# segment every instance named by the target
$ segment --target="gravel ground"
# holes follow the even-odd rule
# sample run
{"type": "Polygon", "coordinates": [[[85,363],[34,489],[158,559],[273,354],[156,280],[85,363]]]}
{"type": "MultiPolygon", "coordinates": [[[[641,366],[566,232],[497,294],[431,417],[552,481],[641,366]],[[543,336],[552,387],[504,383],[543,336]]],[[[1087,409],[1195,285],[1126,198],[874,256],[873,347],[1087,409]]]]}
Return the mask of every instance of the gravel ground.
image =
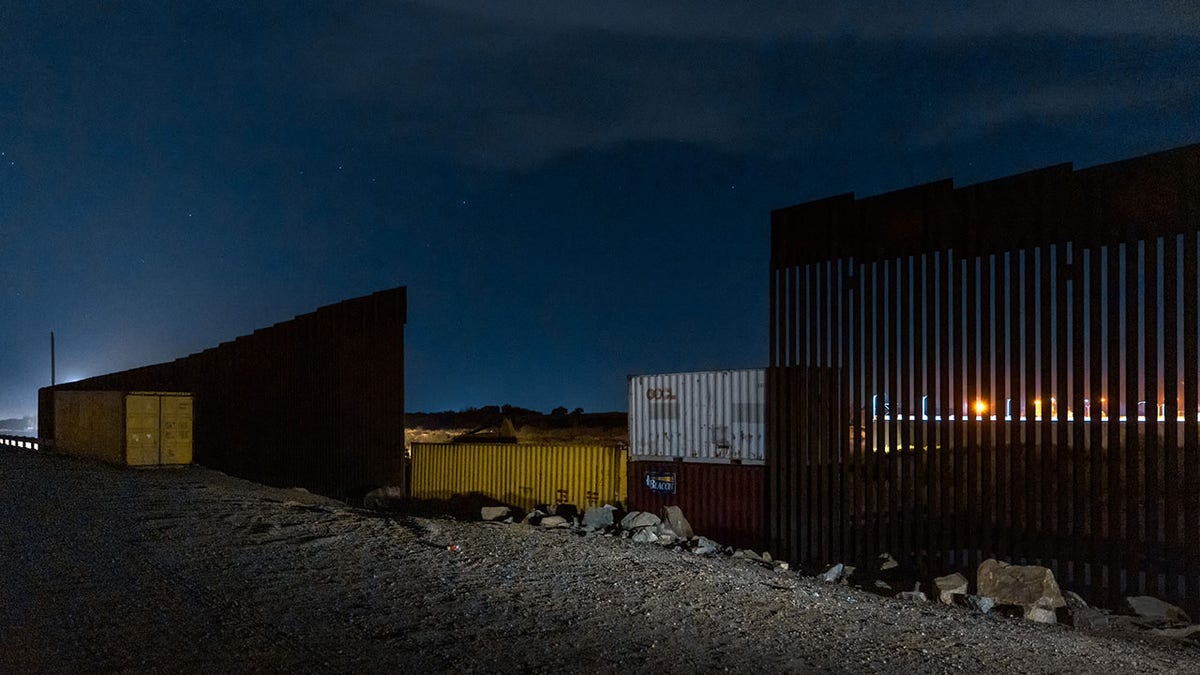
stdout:
{"type": "Polygon", "coordinates": [[[402,668],[410,672],[842,671],[847,672],[945,672],[982,669],[1001,672],[1200,672],[1200,648],[1190,643],[1113,630],[1092,634],[936,605],[914,605],[764,567],[743,559],[698,556],[615,538],[520,526],[383,516],[300,491],[269,488],[198,468],[138,472],[25,451],[0,451],[0,672],[281,671],[340,672],[402,668]]]}

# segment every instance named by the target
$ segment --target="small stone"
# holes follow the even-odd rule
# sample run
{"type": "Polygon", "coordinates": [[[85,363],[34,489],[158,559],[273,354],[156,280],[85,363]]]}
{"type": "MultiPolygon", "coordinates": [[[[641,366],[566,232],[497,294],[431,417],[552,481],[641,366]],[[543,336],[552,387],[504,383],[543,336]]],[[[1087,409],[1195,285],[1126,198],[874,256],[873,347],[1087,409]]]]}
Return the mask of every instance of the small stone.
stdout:
{"type": "Polygon", "coordinates": [[[952,597],[953,604],[986,614],[990,612],[995,606],[995,600],[989,597],[966,594],[954,594],[952,597]]]}
{"type": "Polygon", "coordinates": [[[790,569],[789,563],[780,561],[775,563],[776,570],[786,571],[790,569]]]}
{"type": "Polygon", "coordinates": [[[504,519],[510,515],[511,509],[507,506],[486,506],[481,508],[480,515],[482,520],[487,521],[496,521],[504,519]]]}
{"type": "Polygon", "coordinates": [[[879,569],[882,571],[897,568],[899,564],[890,554],[885,552],[878,557],[879,565],[879,569]]]}
{"type": "Polygon", "coordinates": [[[672,530],[681,537],[685,539],[691,539],[694,535],[692,527],[678,506],[664,506],[662,520],[669,525],[672,530]]]}
{"type": "Polygon", "coordinates": [[[1068,616],[1066,620],[1073,627],[1079,630],[1092,631],[1104,628],[1109,625],[1108,615],[1099,609],[1087,607],[1067,609],[1068,616]]]}
{"type": "Polygon", "coordinates": [[[772,557],[770,553],[766,551],[764,551],[760,557],[763,561],[767,561],[768,562],[772,561],[772,557]]]}
{"type": "Polygon", "coordinates": [[[537,525],[546,514],[542,511],[536,509],[526,514],[520,523],[527,525],[537,525]]]}
{"type": "Polygon", "coordinates": [[[941,603],[949,605],[954,604],[954,595],[966,595],[968,588],[968,581],[966,577],[956,572],[949,575],[938,577],[933,580],[933,589],[941,603]]]}
{"type": "Polygon", "coordinates": [[[659,517],[652,513],[638,511],[634,511],[627,514],[620,522],[620,527],[625,530],[636,530],[640,528],[657,526],[662,521],[659,517]]]}
{"type": "Polygon", "coordinates": [[[821,581],[828,583],[833,583],[838,581],[843,575],[845,567],[843,563],[837,563],[829,568],[817,577],[821,581]]]}
{"type": "Polygon", "coordinates": [[[720,548],[719,544],[702,536],[693,538],[694,544],[692,552],[698,555],[706,555],[716,553],[720,548]]]}
{"type": "Polygon", "coordinates": [[[676,540],[676,538],[673,534],[663,533],[660,532],[657,536],[657,543],[662,546],[669,546],[673,545],[676,540]]]}
{"type": "Polygon", "coordinates": [[[562,516],[556,515],[550,515],[542,518],[539,525],[544,528],[553,528],[568,527],[569,525],[567,519],[562,516]]]}
{"type": "Polygon", "coordinates": [[[1185,639],[1192,638],[1200,633],[1200,625],[1191,625],[1186,627],[1176,628],[1167,628],[1153,629],[1147,632],[1153,635],[1177,639],[1185,639]]]}
{"type": "Polygon", "coordinates": [[[644,527],[633,531],[631,538],[632,541],[636,543],[658,543],[658,536],[652,527],[644,527]]]}
{"type": "Polygon", "coordinates": [[[896,598],[903,601],[925,603],[929,601],[926,594],[918,590],[913,591],[907,591],[901,592],[896,595],[896,598]]]}
{"type": "Polygon", "coordinates": [[[882,590],[892,590],[892,586],[886,582],[882,580],[877,580],[874,582],[874,586],[882,590]]]}
{"type": "Polygon", "coordinates": [[[1088,603],[1077,593],[1073,591],[1067,591],[1063,594],[1067,609],[1085,609],[1089,607],[1088,603]]]}
{"type": "Polygon", "coordinates": [[[1023,616],[1026,620],[1047,624],[1055,624],[1057,621],[1054,609],[1041,606],[1034,605],[1024,607],[1023,616]]]}
{"type": "Polygon", "coordinates": [[[1162,623],[1179,624],[1191,624],[1190,618],[1182,608],[1150,596],[1133,596],[1125,598],[1125,608],[1140,618],[1162,623]]]}

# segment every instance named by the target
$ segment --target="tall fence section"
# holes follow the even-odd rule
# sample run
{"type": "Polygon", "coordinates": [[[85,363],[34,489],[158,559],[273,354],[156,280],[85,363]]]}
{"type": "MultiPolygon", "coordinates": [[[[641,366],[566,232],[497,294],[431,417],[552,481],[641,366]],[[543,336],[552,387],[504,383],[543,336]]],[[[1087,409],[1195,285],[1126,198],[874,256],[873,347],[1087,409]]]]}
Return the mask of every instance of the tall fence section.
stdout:
{"type": "Polygon", "coordinates": [[[39,389],[39,433],[51,442],[55,437],[55,393],[67,391],[185,391],[195,396],[194,446],[196,463],[264,483],[288,487],[297,486],[335,496],[354,495],[380,485],[403,485],[404,439],[404,329],[407,313],[406,288],[398,287],[326,306],[177,360],[39,389]]]}
{"type": "Polygon", "coordinates": [[[949,180],[864,199],[843,195],[773,212],[767,438],[769,532],[776,554],[800,562],[866,561],[884,552],[909,559],[921,572],[967,571],[988,557],[1051,567],[1061,583],[1103,602],[1138,592],[1156,595],[1200,611],[1200,356],[1197,352],[1200,145],[1077,171],[1066,164],[958,189],[949,180]]]}

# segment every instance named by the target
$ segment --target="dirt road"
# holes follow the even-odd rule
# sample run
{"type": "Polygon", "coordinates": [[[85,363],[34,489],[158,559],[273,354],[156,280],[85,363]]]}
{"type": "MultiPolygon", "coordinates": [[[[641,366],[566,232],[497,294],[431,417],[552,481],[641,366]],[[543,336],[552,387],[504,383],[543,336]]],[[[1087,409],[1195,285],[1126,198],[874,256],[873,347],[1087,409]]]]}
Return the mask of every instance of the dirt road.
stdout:
{"type": "Polygon", "coordinates": [[[757,566],[747,560],[695,556],[605,536],[581,537],[568,531],[438,520],[381,517],[300,491],[268,488],[202,469],[130,471],[64,458],[4,449],[0,459],[0,672],[243,672],[248,671],[561,672],[829,671],[1200,672],[1200,647],[1112,632],[1090,634],[932,605],[914,605],[757,566]]]}

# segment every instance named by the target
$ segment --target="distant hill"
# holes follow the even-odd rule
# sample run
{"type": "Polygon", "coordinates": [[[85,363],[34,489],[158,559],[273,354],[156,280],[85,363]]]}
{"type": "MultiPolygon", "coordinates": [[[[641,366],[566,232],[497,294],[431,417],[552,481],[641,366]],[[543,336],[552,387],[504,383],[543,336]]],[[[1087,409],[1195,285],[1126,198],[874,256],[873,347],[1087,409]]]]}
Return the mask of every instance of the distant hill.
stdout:
{"type": "Polygon", "coordinates": [[[32,416],[27,416],[22,418],[16,418],[0,419],[0,431],[24,431],[34,428],[35,421],[32,416]]]}
{"type": "MultiPolygon", "coordinates": [[[[416,442],[446,442],[457,436],[479,428],[498,424],[503,416],[509,417],[516,429],[519,442],[627,444],[627,414],[623,412],[598,412],[588,413],[579,408],[569,412],[564,406],[549,413],[506,405],[464,409],[459,411],[405,413],[406,445],[416,442]]],[[[480,440],[485,440],[490,432],[494,437],[494,428],[479,433],[480,440]]]]}

